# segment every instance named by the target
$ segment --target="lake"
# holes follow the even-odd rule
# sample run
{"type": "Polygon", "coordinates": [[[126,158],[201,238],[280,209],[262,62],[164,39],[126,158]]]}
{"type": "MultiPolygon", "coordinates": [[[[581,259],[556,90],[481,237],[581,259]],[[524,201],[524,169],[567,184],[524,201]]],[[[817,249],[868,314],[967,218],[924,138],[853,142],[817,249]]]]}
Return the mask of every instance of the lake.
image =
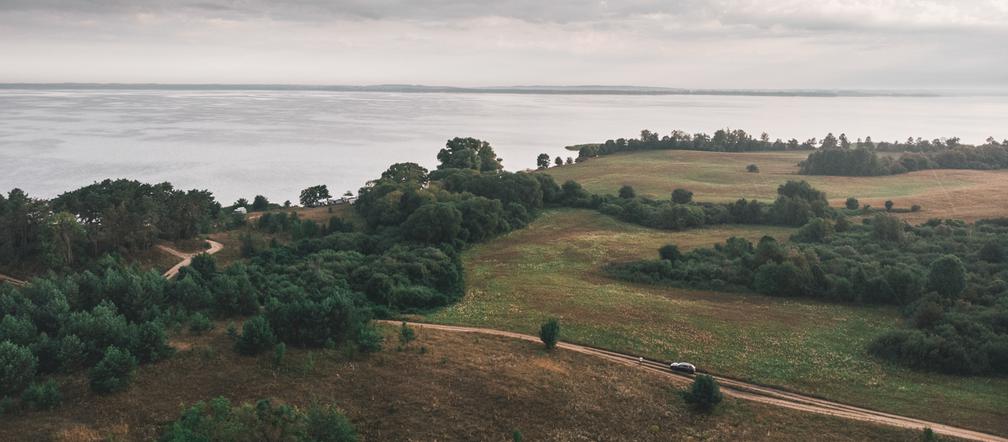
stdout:
{"type": "Polygon", "coordinates": [[[956,136],[975,144],[992,135],[999,139],[1008,138],[1008,97],[790,97],[667,95],[543,95],[527,94],[194,90],[90,90],[0,89],[0,190],[18,187],[37,197],[48,197],[108,177],[127,177],[149,182],[169,181],[182,188],[210,189],[225,204],[262,193],[274,201],[297,200],[300,188],[325,183],[335,195],[358,188],[394,162],[413,161],[433,169],[437,152],[451,136],[470,136],[489,140],[509,171],[534,167],[538,153],[576,157],[563,146],[637,135],[645,127],[663,134],[675,129],[712,132],[723,127],[739,128],[753,133],[768,132],[772,138],[822,138],[827,132],[846,133],[852,139],[871,135],[875,141],[956,136]]]}

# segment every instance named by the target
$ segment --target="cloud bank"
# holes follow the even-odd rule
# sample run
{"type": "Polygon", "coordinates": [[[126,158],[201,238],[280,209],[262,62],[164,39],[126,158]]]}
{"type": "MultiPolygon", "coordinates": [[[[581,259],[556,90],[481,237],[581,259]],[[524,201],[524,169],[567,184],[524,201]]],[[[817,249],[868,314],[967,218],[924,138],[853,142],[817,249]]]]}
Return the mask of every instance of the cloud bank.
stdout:
{"type": "Polygon", "coordinates": [[[125,82],[354,84],[407,83],[471,86],[530,84],[623,84],[703,88],[1002,89],[1008,85],[1008,0],[939,1],[911,0],[664,0],[599,1],[565,0],[538,1],[386,0],[209,0],[187,1],[147,0],[0,0],[0,54],[5,66],[0,75],[2,82],[125,82]]]}

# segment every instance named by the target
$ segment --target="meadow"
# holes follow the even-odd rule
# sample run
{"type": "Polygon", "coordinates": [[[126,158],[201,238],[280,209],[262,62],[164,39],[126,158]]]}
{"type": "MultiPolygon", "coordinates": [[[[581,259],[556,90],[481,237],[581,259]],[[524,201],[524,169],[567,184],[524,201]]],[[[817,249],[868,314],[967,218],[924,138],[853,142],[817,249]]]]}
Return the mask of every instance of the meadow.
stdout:
{"type": "Polygon", "coordinates": [[[467,283],[466,297],[457,304],[427,315],[426,320],[535,333],[546,318],[557,317],[562,325],[562,339],[667,360],[685,360],[713,373],[794,390],[861,406],[1008,435],[1008,380],[1002,378],[960,377],[913,371],[871,358],[864,349],[874,336],[899,324],[900,317],[894,308],[821,303],[808,300],[784,299],[746,293],[722,293],[635,285],[608,279],[600,269],[605,263],[651,257],[662,244],[676,243],[682,250],[711,245],[734,235],[754,240],[766,234],[785,240],[793,230],[761,226],[724,226],[680,232],[658,231],[624,223],[591,211],[567,209],[547,212],[527,228],[473,247],[464,254],[467,283]]]}
{"type": "Polygon", "coordinates": [[[551,168],[546,171],[559,182],[574,179],[592,193],[615,194],[622,185],[632,185],[639,196],[667,199],[674,188],[684,188],[693,192],[697,201],[723,202],[734,201],[740,198],[755,199],[771,202],[776,196],[776,187],[788,180],[804,180],[826,193],[833,206],[842,206],[847,197],[854,197],[875,207],[882,207],[886,200],[892,200],[897,207],[908,208],[916,203],[923,208],[922,212],[899,215],[913,222],[923,222],[930,218],[951,218],[971,220],[1008,215],[1008,205],[996,196],[1008,193],[1008,170],[990,171],[968,170],[927,170],[898,175],[874,177],[799,176],[797,164],[809,155],[805,151],[736,153],[669,150],[657,150],[610,155],[591,159],[577,164],[551,168]],[[747,173],[746,168],[750,163],[759,166],[760,173],[747,173]]]}
{"type": "Polygon", "coordinates": [[[181,332],[170,341],[179,353],[167,360],[140,368],[133,388],[115,395],[97,396],[87,393],[86,379],[79,375],[63,378],[64,404],[54,411],[37,411],[4,418],[0,440],[96,441],[101,440],[138,441],[156,440],[164,425],[178,418],[185,406],[223,394],[234,403],[251,402],[264,398],[298,407],[334,403],[350,420],[364,440],[510,440],[516,430],[527,440],[797,440],[918,440],[920,433],[729,399],[713,415],[698,417],[677,395],[678,388],[651,374],[568,351],[545,352],[540,345],[511,339],[416,329],[416,340],[399,349],[395,326],[382,326],[388,343],[381,352],[362,358],[348,357],[335,350],[290,350],[278,364],[271,353],[258,358],[237,356],[224,332],[225,325],[219,322],[214,330],[200,337],[181,332]]]}

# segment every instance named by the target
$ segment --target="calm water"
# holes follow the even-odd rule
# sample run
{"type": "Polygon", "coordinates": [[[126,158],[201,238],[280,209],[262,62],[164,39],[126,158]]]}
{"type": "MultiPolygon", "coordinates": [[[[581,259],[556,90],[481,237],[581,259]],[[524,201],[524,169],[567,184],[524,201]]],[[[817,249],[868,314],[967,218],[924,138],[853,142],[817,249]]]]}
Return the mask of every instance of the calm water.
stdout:
{"type": "Polygon", "coordinates": [[[1008,97],[902,98],[833,98],[709,96],[612,96],[394,93],[290,91],[190,91],[0,90],[0,190],[18,187],[44,198],[107,177],[124,177],[150,181],[170,181],[183,188],[211,189],[223,203],[261,193],[276,201],[296,200],[300,189],[325,182],[335,194],[356,189],[394,162],[414,161],[433,168],[436,152],[450,136],[472,136],[490,140],[509,171],[533,167],[538,153],[571,156],[562,146],[635,135],[644,127],[664,133],[674,128],[708,132],[728,126],[758,133],[766,130],[773,138],[821,138],[826,132],[846,132],[852,139],[870,134],[875,140],[959,136],[966,142],[979,142],[991,135],[1000,139],[1008,137],[1008,97]]]}

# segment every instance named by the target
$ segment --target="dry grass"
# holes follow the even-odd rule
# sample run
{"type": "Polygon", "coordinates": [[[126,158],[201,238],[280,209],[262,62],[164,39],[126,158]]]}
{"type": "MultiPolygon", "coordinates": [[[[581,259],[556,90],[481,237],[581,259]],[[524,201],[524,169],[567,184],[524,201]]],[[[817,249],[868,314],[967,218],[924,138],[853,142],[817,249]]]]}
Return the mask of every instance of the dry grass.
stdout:
{"type": "Polygon", "coordinates": [[[459,334],[420,329],[417,340],[402,352],[391,348],[360,360],[347,360],[330,351],[291,350],[281,368],[274,367],[269,356],[258,359],[237,356],[221,332],[190,340],[190,348],[166,361],[141,368],[138,378],[128,391],[108,396],[95,396],[87,392],[82,379],[64,379],[65,404],[55,411],[30,413],[6,419],[0,427],[0,441],[38,441],[154,440],[165,424],[177,418],[184,405],[222,395],[235,402],[269,398],[303,407],[315,402],[334,403],[346,413],[365,440],[508,440],[516,429],[528,440],[915,440],[917,433],[727,399],[723,407],[712,416],[698,415],[687,409],[667,381],[650,374],[571,352],[545,352],[536,344],[503,338],[459,334]]]}
{"type": "Polygon", "coordinates": [[[876,207],[882,207],[885,200],[892,199],[898,208],[918,204],[923,208],[922,212],[899,215],[913,221],[923,221],[929,218],[956,218],[968,220],[1008,215],[1008,206],[998,196],[1008,193],[1008,170],[994,171],[960,170],[934,170],[882,177],[835,177],[798,175],[797,163],[807,157],[807,152],[722,153],[672,150],[640,152],[600,157],[574,165],[547,170],[559,183],[573,178],[591,192],[615,194],[621,185],[632,185],[639,195],[666,199],[674,188],[684,188],[693,191],[698,201],[733,201],[739,198],[759,199],[769,201],[775,198],[777,186],[789,180],[801,179],[826,192],[832,203],[839,207],[850,195],[876,207]],[[758,164],[761,173],[747,173],[744,168],[749,164],[758,164]]]}

